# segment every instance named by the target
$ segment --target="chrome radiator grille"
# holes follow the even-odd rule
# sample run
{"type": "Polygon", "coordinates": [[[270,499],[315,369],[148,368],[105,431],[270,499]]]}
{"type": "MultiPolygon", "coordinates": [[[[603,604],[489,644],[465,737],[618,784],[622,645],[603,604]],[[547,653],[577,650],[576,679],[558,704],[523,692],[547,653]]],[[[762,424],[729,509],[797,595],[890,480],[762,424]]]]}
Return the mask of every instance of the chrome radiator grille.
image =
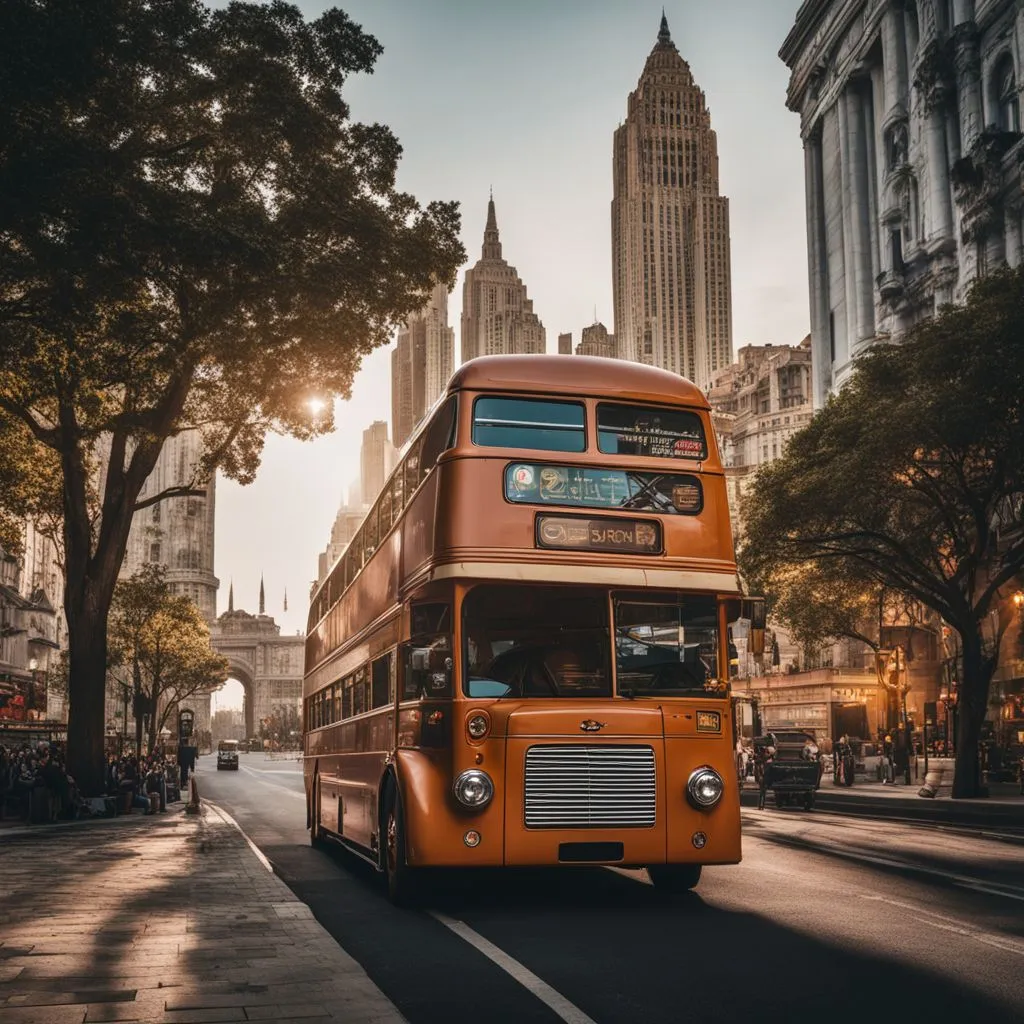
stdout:
{"type": "Polygon", "coordinates": [[[537,745],[527,749],[525,768],[525,825],[532,828],[595,828],[650,827],[656,823],[656,774],[654,750],[648,746],[537,745]]]}

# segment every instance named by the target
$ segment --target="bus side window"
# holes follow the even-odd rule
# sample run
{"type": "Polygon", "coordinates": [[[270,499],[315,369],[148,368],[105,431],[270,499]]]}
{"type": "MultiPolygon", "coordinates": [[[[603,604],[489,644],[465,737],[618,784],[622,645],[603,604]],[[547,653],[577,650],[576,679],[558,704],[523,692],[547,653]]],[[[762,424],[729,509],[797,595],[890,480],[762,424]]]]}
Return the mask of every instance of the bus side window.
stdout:
{"type": "Polygon", "coordinates": [[[404,486],[405,500],[408,501],[417,487],[421,479],[420,466],[420,458],[423,445],[423,439],[421,436],[411,447],[406,457],[404,465],[404,486]]]}
{"type": "Polygon", "coordinates": [[[421,479],[425,477],[435,465],[440,454],[452,447],[454,443],[456,422],[457,402],[456,396],[451,396],[428,426],[424,433],[420,474],[421,479]]]}
{"type": "Polygon", "coordinates": [[[372,662],[371,672],[372,708],[375,709],[388,705],[390,701],[391,667],[392,655],[390,652],[372,662]]]}

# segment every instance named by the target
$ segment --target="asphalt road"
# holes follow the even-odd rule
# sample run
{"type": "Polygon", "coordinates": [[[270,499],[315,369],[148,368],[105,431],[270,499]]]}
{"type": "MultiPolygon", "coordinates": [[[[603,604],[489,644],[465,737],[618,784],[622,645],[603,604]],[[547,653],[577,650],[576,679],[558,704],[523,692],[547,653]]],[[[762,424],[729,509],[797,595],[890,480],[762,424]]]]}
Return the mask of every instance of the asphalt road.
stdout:
{"type": "Polygon", "coordinates": [[[933,1022],[1024,1022],[1024,838],[1008,831],[874,821],[833,813],[744,809],[744,860],[740,866],[707,868],[695,894],[667,899],[648,884],[644,873],[582,868],[440,879],[426,908],[410,912],[392,908],[374,871],[342,850],[313,850],[308,843],[300,762],[246,753],[237,772],[216,772],[213,756],[200,759],[200,794],[229,812],[321,922],[413,1024],[568,1022],[575,1024],[684,1024],[707,1021],[933,1022]]]}

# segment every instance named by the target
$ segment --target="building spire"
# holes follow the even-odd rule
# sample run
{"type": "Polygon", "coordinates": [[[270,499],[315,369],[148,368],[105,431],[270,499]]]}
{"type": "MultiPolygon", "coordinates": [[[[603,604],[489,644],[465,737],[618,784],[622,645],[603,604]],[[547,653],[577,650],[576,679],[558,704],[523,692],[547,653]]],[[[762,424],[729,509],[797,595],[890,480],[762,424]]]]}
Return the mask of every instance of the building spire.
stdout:
{"type": "Polygon", "coordinates": [[[284,592],[283,611],[287,612],[288,608],[287,594],[287,590],[285,586],[284,592]]]}
{"type": "Polygon", "coordinates": [[[233,585],[233,579],[229,584],[228,607],[227,609],[228,613],[232,613],[234,610],[233,585]]]}
{"type": "Polygon", "coordinates": [[[265,615],[265,593],[263,576],[261,573],[261,579],[259,595],[259,615],[265,615]]]}
{"type": "Polygon", "coordinates": [[[663,6],[662,14],[658,36],[658,42],[661,44],[671,44],[671,37],[666,15],[663,6]]]}
{"type": "Polygon", "coordinates": [[[487,219],[484,234],[484,240],[482,250],[482,258],[487,259],[501,260],[502,256],[501,246],[499,238],[494,201],[492,192],[489,201],[487,219]]]}

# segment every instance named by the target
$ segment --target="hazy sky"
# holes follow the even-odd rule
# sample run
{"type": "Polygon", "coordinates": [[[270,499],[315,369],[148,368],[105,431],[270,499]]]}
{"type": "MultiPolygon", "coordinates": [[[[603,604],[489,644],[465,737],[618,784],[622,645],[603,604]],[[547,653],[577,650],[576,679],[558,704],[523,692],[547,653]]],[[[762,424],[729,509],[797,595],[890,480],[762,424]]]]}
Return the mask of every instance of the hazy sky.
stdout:
{"type": "MultiPolygon", "coordinates": [[[[558,332],[573,331],[575,344],[595,314],[612,331],[610,223],[612,137],[657,36],[662,5],[613,0],[345,0],[341,6],[385,47],[374,74],[351,80],[344,91],[356,120],[385,122],[404,146],[398,184],[421,200],[458,200],[462,210],[462,236],[471,264],[479,258],[489,187],[493,187],[504,257],[519,270],[546,330],[549,350],[556,350],[558,332]]],[[[672,0],[664,5],[674,41],[706,95],[718,141],[722,193],[730,198],[734,344],[798,343],[809,330],[802,153],[798,117],[784,108],[788,72],[776,54],[794,19],[800,0],[672,0]]],[[[372,419],[390,419],[389,354],[383,349],[365,361],[350,402],[338,407],[336,434],[311,444],[269,437],[258,479],[245,489],[222,479],[217,491],[216,571],[220,579],[219,610],[226,609],[228,584],[234,580],[236,606],[255,612],[261,572],[266,580],[267,608],[286,632],[304,629],[310,583],[345,488],[357,475],[361,431],[372,419]],[[281,611],[286,587],[289,611],[281,611]]],[[[458,352],[462,272],[448,307],[458,352]]],[[[333,4],[299,0],[312,17],[333,4]]]]}

